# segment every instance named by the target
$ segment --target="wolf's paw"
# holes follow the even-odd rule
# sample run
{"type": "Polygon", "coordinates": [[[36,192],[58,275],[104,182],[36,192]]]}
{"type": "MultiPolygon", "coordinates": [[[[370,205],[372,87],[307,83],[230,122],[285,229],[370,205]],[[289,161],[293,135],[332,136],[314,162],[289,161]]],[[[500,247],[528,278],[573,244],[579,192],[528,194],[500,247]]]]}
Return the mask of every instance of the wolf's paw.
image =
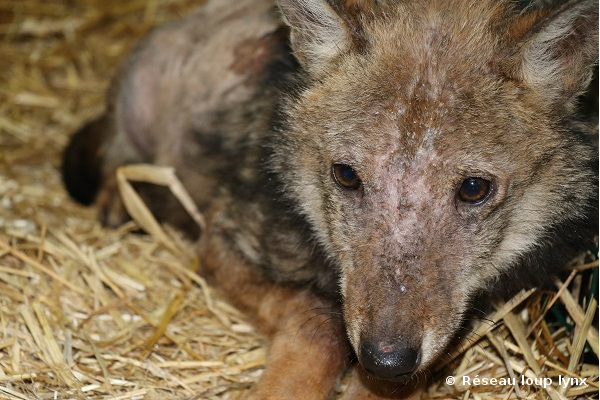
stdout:
{"type": "Polygon", "coordinates": [[[104,226],[115,228],[120,226],[131,219],[125,207],[119,191],[116,179],[111,179],[110,182],[106,182],[99,192],[97,199],[97,203],[99,210],[99,219],[104,226]]]}

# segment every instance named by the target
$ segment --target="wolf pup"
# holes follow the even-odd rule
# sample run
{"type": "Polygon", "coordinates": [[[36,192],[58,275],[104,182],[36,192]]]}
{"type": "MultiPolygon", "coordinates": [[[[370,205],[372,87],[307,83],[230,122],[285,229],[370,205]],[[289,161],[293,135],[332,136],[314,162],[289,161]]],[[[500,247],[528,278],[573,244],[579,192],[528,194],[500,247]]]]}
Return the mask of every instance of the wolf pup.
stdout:
{"type": "MultiPolygon", "coordinates": [[[[278,7],[270,0],[212,0],[194,14],[152,32],[132,51],[110,89],[106,113],[77,132],[65,152],[63,174],[69,192],[83,203],[99,202],[106,224],[120,224],[124,215],[115,186],[114,169],[126,163],[150,163],[173,166],[208,221],[199,238],[200,272],[245,313],[270,340],[267,368],[249,395],[254,399],[328,399],[341,375],[355,356],[358,360],[345,399],[404,397],[442,356],[459,331],[475,297],[524,273],[540,276],[559,266],[597,230],[597,154],[584,137],[577,103],[590,81],[598,55],[598,2],[591,0],[567,1],[555,8],[521,10],[512,1],[496,0],[344,0],[279,0],[278,7]]],[[[139,189],[162,219],[186,229],[187,217],[165,193],[145,185],[139,189]]]]}

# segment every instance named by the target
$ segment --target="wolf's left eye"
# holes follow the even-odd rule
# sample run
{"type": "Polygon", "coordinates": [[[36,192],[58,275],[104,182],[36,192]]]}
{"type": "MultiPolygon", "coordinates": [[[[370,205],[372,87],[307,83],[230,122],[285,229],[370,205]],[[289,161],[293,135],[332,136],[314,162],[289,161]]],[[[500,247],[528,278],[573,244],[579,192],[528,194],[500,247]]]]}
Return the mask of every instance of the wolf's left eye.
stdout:
{"type": "Polygon", "coordinates": [[[356,172],[353,168],[348,165],[344,164],[332,164],[332,175],[336,183],[341,187],[345,189],[354,190],[359,189],[361,185],[361,181],[356,172]]]}
{"type": "Polygon", "coordinates": [[[492,187],[491,182],[485,179],[481,178],[473,177],[469,177],[463,181],[458,191],[458,199],[464,202],[472,204],[479,204],[485,201],[488,197],[491,191],[492,187]]]}

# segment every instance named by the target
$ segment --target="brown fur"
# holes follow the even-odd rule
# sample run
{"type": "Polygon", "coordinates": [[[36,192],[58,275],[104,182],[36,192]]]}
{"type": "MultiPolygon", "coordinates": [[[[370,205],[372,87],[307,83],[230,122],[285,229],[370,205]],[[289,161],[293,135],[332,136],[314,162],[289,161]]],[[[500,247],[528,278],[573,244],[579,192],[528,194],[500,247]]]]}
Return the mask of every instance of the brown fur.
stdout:
{"type": "MultiPolygon", "coordinates": [[[[208,221],[199,238],[201,273],[252,319],[270,339],[269,364],[250,398],[327,399],[355,351],[360,362],[373,370],[385,356],[400,349],[391,369],[374,373],[397,383],[373,379],[362,368],[353,373],[346,399],[399,398],[417,394],[425,371],[439,359],[460,330],[475,298],[521,272],[539,276],[559,267],[597,228],[597,155],[578,130],[577,99],[587,86],[597,55],[597,2],[572,0],[557,9],[523,12],[506,0],[473,0],[371,1],[279,0],[279,7],[289,27],[284,27],[270,0],[220,1],[211,1],[197,13],[154,32],[132,52],[111,90],[106,115],[77,133],[65,155],[65,181],[72,194],[84,201],[90,188],[77,186],[101,164],[104,183],[98,197],[107,223],[121,222],[124,210],[115,194],[114,169],[127,162],[146,162],[174,166],[208,221]],[[488,181],[492,190],[481,204],[461,201],[457,193],[464,181],[474,177],[488,181]],[[331,175],[334,164],[350,165],[362,182],[356,191],[339,187],[331,175]],[[80,170],[82,150],[93,160],[91,168],[80,170]]],[[[186,215],[165,195],[144,187],[141,192],[164,220],[186,229],[186,215]]]]}

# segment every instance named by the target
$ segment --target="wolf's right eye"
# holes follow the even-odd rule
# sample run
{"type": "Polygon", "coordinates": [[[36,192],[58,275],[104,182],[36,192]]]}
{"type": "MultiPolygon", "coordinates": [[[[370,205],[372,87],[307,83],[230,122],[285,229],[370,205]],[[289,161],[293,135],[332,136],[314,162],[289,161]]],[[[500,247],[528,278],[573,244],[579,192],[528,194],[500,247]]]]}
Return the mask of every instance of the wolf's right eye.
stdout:
{"type": "Polygon", "coordinates": [[[338,185],[344,189],[355,190],[359,189],[361,185],[361,181],[354,169],[348,165],[344,164],[332,164],[332,175],[335,181],[338,185]]]}
{"type": "Polygon", "coordinates": [[[491,182],[482,178],[471,177],[464,180],[461,185],[458,192],[458,198],[465,203],[469,203],[474,205],[483,203],[488,197],[492,190],[492,186],[491,182]]]}

